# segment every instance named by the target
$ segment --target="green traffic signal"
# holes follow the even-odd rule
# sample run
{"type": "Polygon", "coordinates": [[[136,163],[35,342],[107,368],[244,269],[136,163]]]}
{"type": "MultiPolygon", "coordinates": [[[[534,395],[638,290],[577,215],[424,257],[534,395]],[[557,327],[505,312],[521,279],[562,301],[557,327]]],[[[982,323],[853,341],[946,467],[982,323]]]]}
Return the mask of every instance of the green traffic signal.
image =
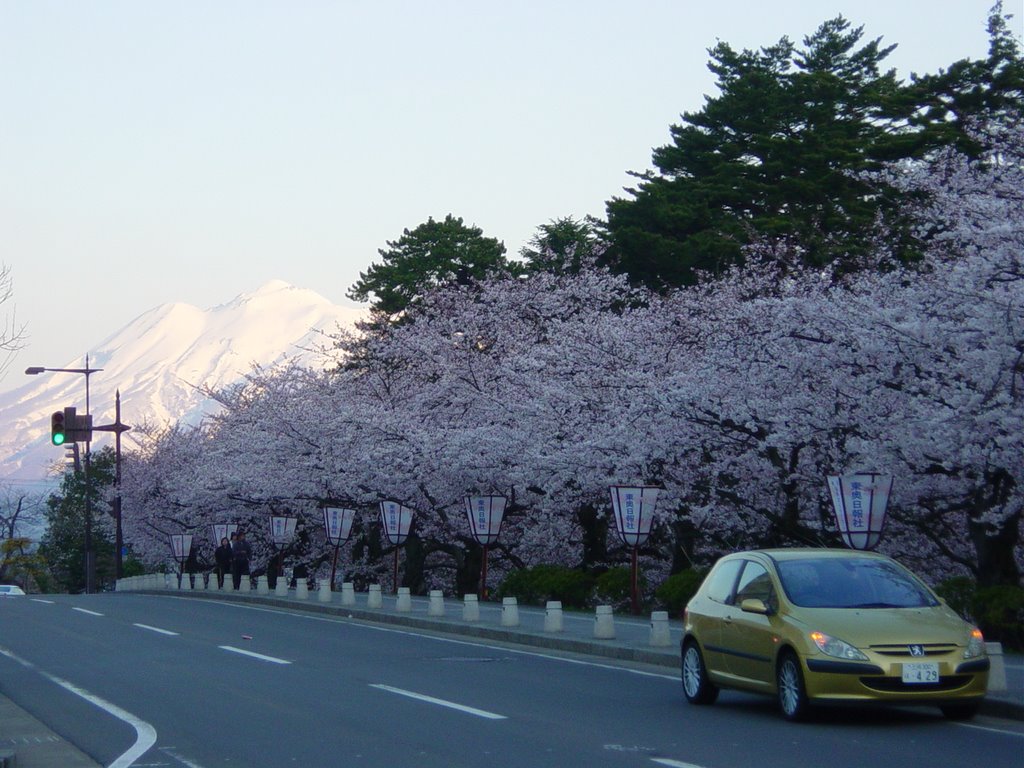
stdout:
{"type": "Polygon", "coordinates": [[[65,415],[64,411],[54,411],[51,417],[51,441],[54,446],[59,446],[65,443],[66,437],[65,415]]]}

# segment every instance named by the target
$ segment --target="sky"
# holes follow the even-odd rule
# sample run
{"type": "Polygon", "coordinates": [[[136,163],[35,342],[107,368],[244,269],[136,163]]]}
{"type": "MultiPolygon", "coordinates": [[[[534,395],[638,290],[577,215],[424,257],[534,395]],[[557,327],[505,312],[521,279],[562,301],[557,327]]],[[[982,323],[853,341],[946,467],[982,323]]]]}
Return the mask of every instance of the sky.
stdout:
{"type": "MultiPolygon", "coordinates": [[[[0,391],[23,385],[26,366],[79,366],[90,349],[149,309],[178,301],[208,309],[278,278],[345,305],[347,291],[389,242],[429,219],[454,214],[517,254],[543,223],[566,216],[603,216],[606,202],[632,184],[629,172],[649,169],[652,149],[669,142],[669,127],[715,92],[706,50],[721,39],[736,48],[757,48],[787,36],[797,41],[840,13],[872,37],[900,45],[887,61],[901,75],[935,72],[961,58],[982,58],[987,50],[986,16],[994,0],[964,0],[936,5],[933,0],[736,0],[726,3],[642,0],[528,0],[508,1],[200,0],[0,0],[0,263],[9,270],[13,295],[0,305],[0,322],[25,327],[26,343],[0,378],[0,391]]],[[[1012,28],[1021,35],[1021,3],[1011,1],[1012,28]]]]}

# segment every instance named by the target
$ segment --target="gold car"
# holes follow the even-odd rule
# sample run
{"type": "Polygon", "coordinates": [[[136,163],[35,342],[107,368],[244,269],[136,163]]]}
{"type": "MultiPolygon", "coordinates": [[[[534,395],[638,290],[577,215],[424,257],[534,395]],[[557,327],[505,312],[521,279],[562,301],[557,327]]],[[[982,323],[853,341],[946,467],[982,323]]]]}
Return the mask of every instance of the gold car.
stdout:
{"type": "Polygon", "coordinates": [[[966,719],[974,715],[986,693],[989,665],[981,632],[960,618],[918,578],[891,558],[868,552],[826,549],[782,549],[741,552],[720,558],[686,608],[681,649],[683,689],[687,700],[694,704],[713,704],[721,687],[775,695],[785,718],[798,721],[816,704],[871,701],[906,704],[936,704],[949,719],[966,719]]]}

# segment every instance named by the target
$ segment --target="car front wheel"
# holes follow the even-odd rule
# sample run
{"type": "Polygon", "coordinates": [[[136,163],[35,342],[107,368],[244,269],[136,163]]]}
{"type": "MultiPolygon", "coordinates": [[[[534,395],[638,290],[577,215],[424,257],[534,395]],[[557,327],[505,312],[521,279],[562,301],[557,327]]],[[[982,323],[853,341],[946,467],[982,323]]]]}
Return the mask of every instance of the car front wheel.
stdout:
{"type": "Polygon", "coordinates": [[[808,715],[809,704],[804,683],[800,662],[794,653],[787,651],[781,657],[777,668],[776,677],[778,700],[783,715],[787,720],[796,721],[804,719],[808,715]]]}
{"type": "Polygon", "coordinates": [[[685,696],[690,703],[699,705],[712,704],[717,698],[719,690],[710,680],[699,647],[695,641],[689,640],[684,647],[682,657],[682,682],[685,696]]]}

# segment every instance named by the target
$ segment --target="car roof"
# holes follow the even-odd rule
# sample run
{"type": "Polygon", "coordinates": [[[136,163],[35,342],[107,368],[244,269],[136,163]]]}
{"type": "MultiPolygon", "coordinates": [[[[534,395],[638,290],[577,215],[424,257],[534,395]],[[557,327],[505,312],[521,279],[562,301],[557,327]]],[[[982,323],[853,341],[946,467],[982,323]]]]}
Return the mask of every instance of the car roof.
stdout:
{"type": "Polygon", "coordinates": [[[836,548],[820,548],[805,547],[801,548],[783,548],[763,549],[734,553],[734,556],[739,556],[759,554],[776,561],[791,561],[828,558],[829,559],[847,559],[860,558],[889,559],[884,555],[868,551],[836,548]]]}

